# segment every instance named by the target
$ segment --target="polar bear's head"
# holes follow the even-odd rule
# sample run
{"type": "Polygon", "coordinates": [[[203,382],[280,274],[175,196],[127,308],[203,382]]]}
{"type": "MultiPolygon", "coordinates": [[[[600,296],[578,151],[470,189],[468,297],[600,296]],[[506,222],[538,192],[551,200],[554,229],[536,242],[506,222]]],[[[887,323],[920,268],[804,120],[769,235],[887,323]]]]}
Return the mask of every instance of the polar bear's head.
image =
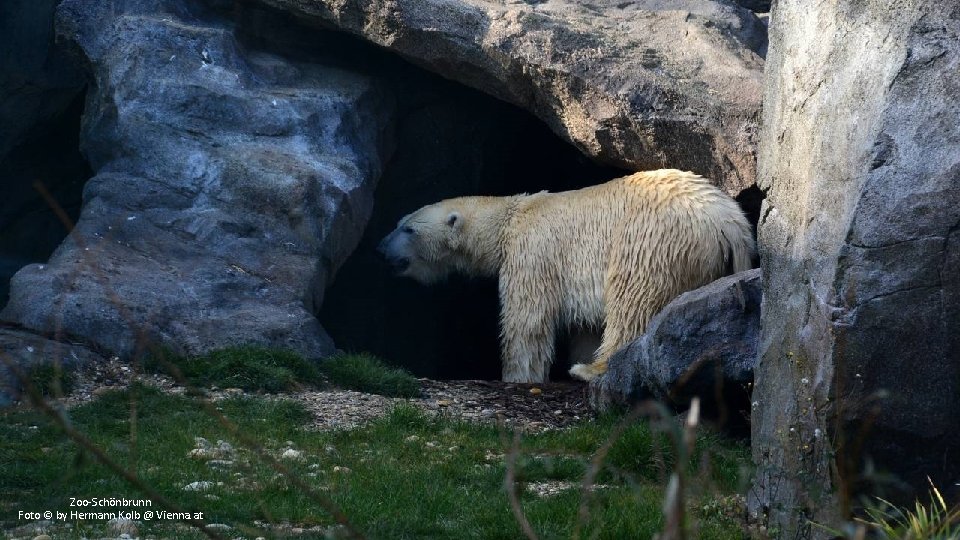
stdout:
{"type": "Polygon", "coordinates": [[[463,214],[456,200],[448,200],[424,207],[404,217],[399,221],[396,229],[383,239],[378,249],[399,276],[409,277],[423,284],[430,284],[442,279],[454,270],[463,268],[466,263],[465,254],[462,249],[464,221],[463,214]]]}

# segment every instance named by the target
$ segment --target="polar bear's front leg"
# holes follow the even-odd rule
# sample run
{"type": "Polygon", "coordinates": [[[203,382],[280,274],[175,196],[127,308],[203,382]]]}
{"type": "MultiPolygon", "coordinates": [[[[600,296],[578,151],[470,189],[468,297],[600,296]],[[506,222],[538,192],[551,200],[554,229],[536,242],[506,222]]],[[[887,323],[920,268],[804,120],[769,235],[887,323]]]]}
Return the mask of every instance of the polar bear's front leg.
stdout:
{"type": "Polygon", "coordinates": [[[501,307],[501,334],[503,381],[521,383],[546,382],[554,356],[556,328],[557,324],[555,294],[549,294],[530,277],[522,278],[505,277],[501,275],[500,285],[501,307]]]}

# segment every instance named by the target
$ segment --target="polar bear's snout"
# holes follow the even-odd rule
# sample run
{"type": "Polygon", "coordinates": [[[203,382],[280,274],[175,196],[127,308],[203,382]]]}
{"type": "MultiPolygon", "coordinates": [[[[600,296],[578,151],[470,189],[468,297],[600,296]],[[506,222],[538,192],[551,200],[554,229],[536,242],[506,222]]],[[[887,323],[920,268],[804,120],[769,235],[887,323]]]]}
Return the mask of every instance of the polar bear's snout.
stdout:
{"type": "Polygon", "coordinates": [[[406,271],[410,267],[411,259],[404,253],[406,240],[398,235],[398,231],[395,230],[381,241],[378,246],[377,250],[384,258],[394,272],[399,275],[406,271]]]}
{"type": "Polygon", "coordinates": [[[393,271],[398,275],[403,273],[409,268],[410,264],[410,259],[403,257],[389,258],[388,256],[387,261],[393,271]]]}

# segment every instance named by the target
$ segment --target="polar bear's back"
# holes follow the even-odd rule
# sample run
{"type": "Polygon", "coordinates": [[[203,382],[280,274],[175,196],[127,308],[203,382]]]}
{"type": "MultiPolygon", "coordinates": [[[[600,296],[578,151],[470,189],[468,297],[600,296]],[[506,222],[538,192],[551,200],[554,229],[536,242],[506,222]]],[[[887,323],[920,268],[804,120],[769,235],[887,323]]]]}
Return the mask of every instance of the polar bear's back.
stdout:
{"type": "Polygon", "coordinates": [[[620,283],[633,289],[637,295],[649,295],[651,304],[664,304],[680,293],[700,286],[729,273],[749,269],[753,246],[750,227],[736,202],[703,178],[692,173],[667,169],[634,174],[584,189],[555,193],[541,193],[528,196],[508,224],[506,238],[511,239],[508,259],[533,269],[551,282],[560,284],[560,293],[563,298],[562,319],[568,324],[595,326],[601,323],[605,310],[604,300],[612,284],[620,283]]]}

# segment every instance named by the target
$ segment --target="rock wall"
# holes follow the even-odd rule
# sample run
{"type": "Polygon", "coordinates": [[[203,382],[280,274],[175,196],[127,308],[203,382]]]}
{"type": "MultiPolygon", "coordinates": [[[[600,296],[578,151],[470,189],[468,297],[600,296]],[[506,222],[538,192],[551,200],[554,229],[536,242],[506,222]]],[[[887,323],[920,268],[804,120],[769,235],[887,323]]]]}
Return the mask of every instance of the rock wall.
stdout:
{"type": "Polygon", "coordinates": [[[373,191],[389,152],[392,98],[370,78],[341,68],[295,61],[242,46],[237,39],[231,3],[201,3],[176,0],[65,0],[58,9],[59,37],[73,45],[92,75],[81,137],[83,150],[97,174],[85,186],[83,211],[77,226],[47,263],[26,266],[11,281],[10,300],[0,317],[33,330],[80,336],[106,350],[127,356],[148,338],[191,353],[245,342],[293,349],[313,358],[331,353],[333,345],[313,316],[330,278],[357,243],[371,211],[373,191]]]}
{"type": "Polygon", "coordinates": [[[780,0],[772,12],[760,156],[760,187],[768,192],[759,227],[763,280],[762,333],[754,399],[753,454],[759,469],[749,505],[755,514],[766,514],[783,539],[822,535],[807,520],[828,524],[849,507],[851,492],[861,488],[877,493],[889,487],[864,474],[865,459],[925,493],[927,474],[946,492],[954,491],[960,474],[960,269],[960,101],[960,2],[849,0],[813,4],[799,0],[780,0]]]}
{"type": "Polygon", "coordinates": [[[25,331],[0,326],[0,408],[9,406],[19,401],[28,402],[30,398],[19,375],[24,374],[42,396],[46,389],[47,395],[59,396],[70,391],[69,379],[68,373],[74,370],[83,369],[107,361],[104,357],[82,344],[53,340],[25,331]],[[46,387],[37,388],[38,384],[46,387]]]}
{"type": "Polygon", "coordinates": [[[589,3],[567,0],[506,3],[487,0],[402,0],[398,1],[258,0],[317,23],[352,33],[397,53],[423,67],[531,111],[561,136],[601,163],[638,171],[666,167],[692,170],[711,178],[733,195],[755,184],[757,130],[767,29],[753,13],[727,1],[699,0],[589,3]]]}

